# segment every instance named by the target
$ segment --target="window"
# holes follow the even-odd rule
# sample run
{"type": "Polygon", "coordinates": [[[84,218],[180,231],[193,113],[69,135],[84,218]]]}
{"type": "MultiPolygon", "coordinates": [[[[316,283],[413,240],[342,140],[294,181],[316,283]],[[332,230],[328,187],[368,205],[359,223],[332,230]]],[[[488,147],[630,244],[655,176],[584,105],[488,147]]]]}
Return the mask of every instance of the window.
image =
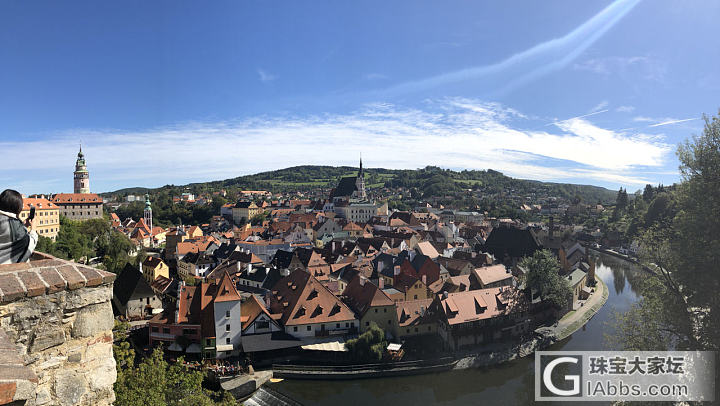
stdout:
{"type": "Polygon", "coordinates": [[[431,326],[428,326],[428,331],[431,331],[431,326]]]}
{"type": "Polygon", "coordinates": [[[392,324],[391,323],[391,320],[388,320],[388,325],[392,324]]]}
{"type": "Polygon", "coordinates": [[[384,313],[387,313],[387,308],[382,309],[384,310],[384,313]]]}
{"type": "Polygon", "coordinates": [[[226,318],[230,318],[230,311],[228,311],[230,310],[226,311],[226,315],[225,316],[226,318]]]}
{"type": "Polygon", "coordinates": [[[164,334],[168,334],[170,333],[170,329],[168,328],[163,328],[163,332],[164,334]]]}
{"type": "Polygon", "coordinates": [[[269,322],[270,321],[260,320],[256,322],[256,328],[261,329],[265,329],[269,328],[269,322]]]}
{"type": "Polygon", "coordinates": [[[151,330],[154,334],[155,333],[159,332],[159,328],[157,327],[152,327],[151,330]]]}
{"type": "Polygon", "coordinates": [[[296,332],[298,331],[298,327],[296,325],[294,328],[293,326],[293,331],[296,332]]]}
{"type": "Polygon", "coordinates": [[[416,295],[414,295],[414,299],[417,300],[418,298],[418,296],[416,295]]]}
{"type": "Polygon", "coordinates": [[[183,329],[183,335],[194,335],[196,334],[196,330],[194,329],[183,329]]]}
{"type": "Polygon", "coordinates": [[[415,331],[417,333],[419,331],[417,327],[416,326],[415,331]]]}
{"type": "Polygon", "coordinates": [[[369,326],[369,322],[366,322],[366,327],[369,326]]]}
{"type": "Polygon", "coordinates": [[[373,310],[375,310],[375,313],[378,313],[378,309],[377,308],[373,310]]]}
{"type": "Polygon", "coordinates": [[[339,330],[340,326],[340,323],[337,323],[336,325],[336,329],[337,327],[339,330]]]}
{"type": "Polygon", "coordinates": [[[230,324],[226,324],[226,332],[229,332],[231,329],[230,324]]]}
{"type": "Polygon", "coordinates": [[[308,325],[307,327],[307,331],[311,331],[311,326],[308,325]]]}
{"type": "Polygon", "coordinates": [[[345,325],[346,328],[349,328],[350,326],[350,324],[346,322],[345,325]]]}
{"type": "Polygon", "coordinates": [[[226,344],[230,344],[230,338],[226,338],[226,344]]]}

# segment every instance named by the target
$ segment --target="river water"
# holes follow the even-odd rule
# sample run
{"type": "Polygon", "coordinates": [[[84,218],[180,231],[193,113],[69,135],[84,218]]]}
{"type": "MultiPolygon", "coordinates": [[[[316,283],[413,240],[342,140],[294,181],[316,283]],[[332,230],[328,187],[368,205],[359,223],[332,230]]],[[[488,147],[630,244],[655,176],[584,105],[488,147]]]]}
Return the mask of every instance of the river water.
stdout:
{"type": "MultiPolygon", "coordinates": [[[[428,375],[343,381],[322,381],[288,380],[272,384],[272,388],[306,405],[481,405],[525,405],[533,403],[534,391],[534,355],[494,367],[446,372],[428,375]]],[[[608,349],[603,335],[614,332],[607,322],[612,319],[613,311],[623,312],[639,298],[633,288],[633,282],[643,271],[632,264],[604,254],[596,255],[596,275],[604,281],[610,291],[607,303],[583,328],[564,340],[555,344],[546,350],[599,350],[608,349]]],[[[564,406],[568,406],[573,402],[557,402],[564,406]]],[[[546,405],[551,402],[541,402],[546,405]]]]}

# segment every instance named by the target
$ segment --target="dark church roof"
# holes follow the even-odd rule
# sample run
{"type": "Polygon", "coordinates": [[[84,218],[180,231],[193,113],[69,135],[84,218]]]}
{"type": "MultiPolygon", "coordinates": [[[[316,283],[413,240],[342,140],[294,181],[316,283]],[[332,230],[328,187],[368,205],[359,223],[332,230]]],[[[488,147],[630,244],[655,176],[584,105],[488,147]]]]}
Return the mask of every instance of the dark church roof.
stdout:
{"type": "Polygon", "coordinates": [[[521,229],[510,226],[502,226],[493,229],[487,239],[483,247],[483,251],[493,254],[498,260],[502,260],[506,256],[513,258],[520,258],[526,256],[530,256],[536,251],[540,249],[541,245],[532,231],[528,229],[521,229]]]}
{"type": "Polygon", "coordinates": [[[350,196],[357,190],[356,185],[356,177],[342,177],[338,185],[331,193],[331,198],[338,197],[343,197],[350,196]]]}

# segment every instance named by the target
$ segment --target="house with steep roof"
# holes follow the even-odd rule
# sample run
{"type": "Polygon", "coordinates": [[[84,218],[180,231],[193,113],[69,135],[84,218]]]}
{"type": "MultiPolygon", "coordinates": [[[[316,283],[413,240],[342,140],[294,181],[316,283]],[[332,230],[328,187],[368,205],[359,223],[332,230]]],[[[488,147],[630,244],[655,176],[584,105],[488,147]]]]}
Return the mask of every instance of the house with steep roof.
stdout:
{"type": "Polygon", "coordinates": [[[118,276],[113,286],[113,298],[112,302],[115,308],[117,314],[131,320],[148,318],[161,311],[162,311],[162,301],[152,288],[139,269],[129,264],[128,264],[118,276]]]}
{"type": "Polygon", "coordinates": [[[398,337],[402,339],[415,336],[429,334],[435,334],[437,331],[437,324],[434,319],[425,317],[428,309],[432,303],[433,299],[405,301],[396,303],[396,310],[398,325],[398,337]]]}
{"type": "Polygon", "coordinates": [[[429,311],[438,321],[438,333],[449,349],[455,350],[467,347],[473,347],[502,339],[506,339],[529,332],[531,328],[531,320],[528,314],[527,303],[522,292],[512,287],[493,288],[450,293],[436,296],[429,311]]]}
{"type": "Polygon", "coordinates": [[[360,332],[367,330],[373,322],[393,337],[397,337],[398,331],[398,326],[395,302],[384,292],[381,287],[374,284],[361,275],[356,275],[343,291],[341,295],[342,300],[354,311],[356,316],[360,322],[360,332]]]}
{"type": "Polygon", "coordinates": [[[147,280],[151,283],[156,279],[161,276],[168,278],[170,277],[169,273],[169,269],[168,265],[164,262],[159,257],[149,256],[142,262],[142,270],[143,274],[147,280]]]}
{"type": "Polygon", "coordinates": [[[202,282],[196,286],[188,286],[181,282],[178,291],[178,296],[174,307],[166,308],[149,321],[150,331],[149,338],[151,346],[161,342],[169,345],[168,350],[172,351],[202,354],[203,358],[223,358],[238,354],[242,347],[241,342],[242,325],[241,320],[241,297],[227,272],[220,280],[215,280],[209,283],[202,282]],[[182,348],[178,337],[184,337],[189,343],[186,348],[182,348]]]}
{"type": "Polygon", "coordinates": [[[353,311],[313,276],[304,270],[295,270],[288,275],[280,279],[273,287],[269,295],[270,301],[269,311],[273,314],[281,314],[280,321],[287,333],[297,337],[308,339],[333,335],[343,335],[357,331],[359,323],[353,311]]]}
{"type": "Polygon", "coordinates": [[[277,356],[279,351],[287,349],[301,347],[302,341],[286,333],[278,321],[280,314],[271,314],[267,309],[264,303],[259,300],[255,295],[251,295],[242,305],[242,342],[243,352],[247,354],[252,354],[254,359],[261,357],[265,354],[271,354],[271,356],[277,356]]]}

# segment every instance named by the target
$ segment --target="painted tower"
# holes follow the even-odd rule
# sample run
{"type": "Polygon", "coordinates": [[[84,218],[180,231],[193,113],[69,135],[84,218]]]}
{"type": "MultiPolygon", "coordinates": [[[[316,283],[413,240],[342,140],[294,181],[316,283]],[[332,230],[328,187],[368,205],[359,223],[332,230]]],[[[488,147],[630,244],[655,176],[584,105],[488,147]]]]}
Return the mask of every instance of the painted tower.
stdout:
{"type": "Polygon", "coordinates": [[[76,165],[74,173],[74,193],[78,194],[86,194],[90,193],[89,182],[89,173],[87,169],[84,157],[81,146],[80,145],[80,150],[77,156],[76,165]]]}
{"type": "Polygon", "coordinates": [[[362,164],[362,158],[360,158],[360,162],[359,171],[356,181],[356,191],[355,191],[357,199],[366,199],[367,197],[365,190],[364,176],[362,164]]]}
{"type": "Polygon", "coordinates": [[[149,199],[149,194],[145,194],[145,199],[144,220],[144,221],[147,226],[151,231],[151,233],[153,228],[152,219],[152,212],[151,203],[149,199]]]}

